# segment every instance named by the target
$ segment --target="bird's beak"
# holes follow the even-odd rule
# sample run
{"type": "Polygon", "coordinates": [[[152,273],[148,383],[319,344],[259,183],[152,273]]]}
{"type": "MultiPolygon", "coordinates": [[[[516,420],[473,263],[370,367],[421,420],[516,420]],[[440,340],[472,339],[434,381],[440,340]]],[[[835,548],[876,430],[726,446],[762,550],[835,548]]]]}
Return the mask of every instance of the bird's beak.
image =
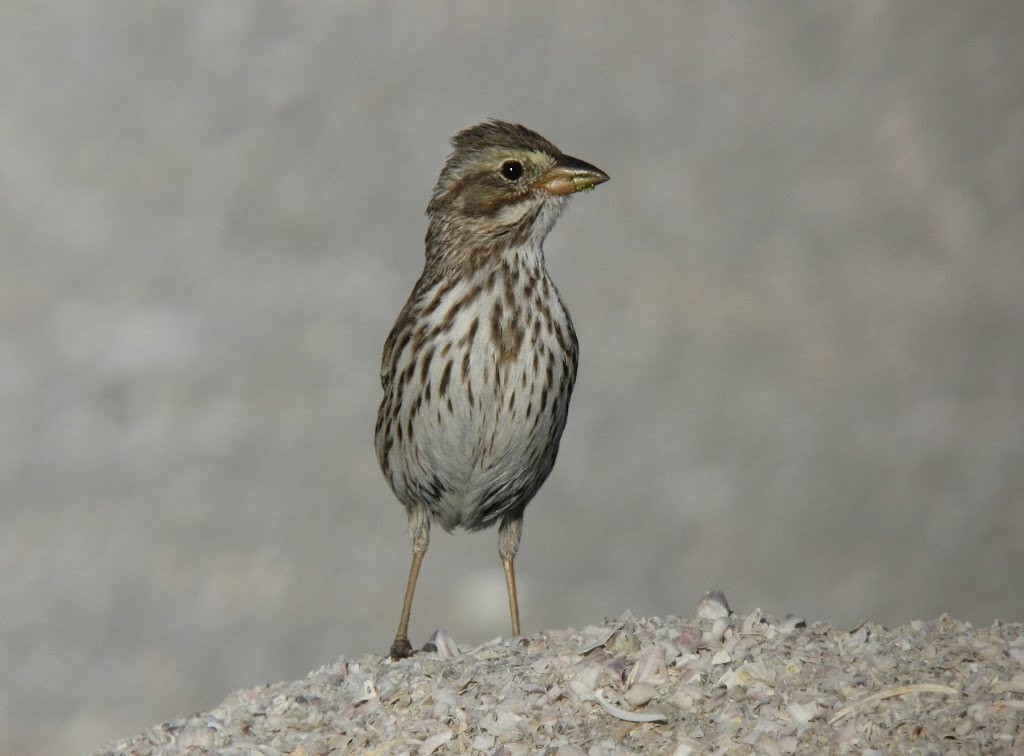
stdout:
{"type": "Polygon", "coordinates": [[[589,190],[610,179],[608,175],[596,167],[586,162],[570,156],[562,155],[557,160],[554,166],[536,181],[535,186],[544,189],[552,195],[567,195],[580,191],[589,190]]]}

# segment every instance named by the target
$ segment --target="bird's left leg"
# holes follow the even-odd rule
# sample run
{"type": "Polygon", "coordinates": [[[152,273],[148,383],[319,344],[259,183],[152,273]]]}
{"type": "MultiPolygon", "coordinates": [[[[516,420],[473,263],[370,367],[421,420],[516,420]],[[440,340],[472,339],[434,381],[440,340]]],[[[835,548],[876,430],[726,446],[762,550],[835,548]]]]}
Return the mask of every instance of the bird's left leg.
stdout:
{"type": "Polygon", "coordinates": [[[514,561],[521,538],[523,519],[522,512],[515,515],[507,515],[502,519],[499,530],[499,554],[505,574],[512,628],[513,637],[520,635],[520,624],[514,566],[514,561]]]}

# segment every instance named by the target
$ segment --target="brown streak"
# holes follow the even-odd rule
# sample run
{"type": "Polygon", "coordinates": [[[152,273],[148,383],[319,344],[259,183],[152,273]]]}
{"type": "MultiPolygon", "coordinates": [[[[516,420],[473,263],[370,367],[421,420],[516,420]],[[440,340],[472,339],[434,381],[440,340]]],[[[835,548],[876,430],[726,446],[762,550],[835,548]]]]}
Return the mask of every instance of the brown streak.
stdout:
{"type": "Polygon", "coordinates": [[[441,375],[439,386],[439,396],[446,396],[452,367],[452,361],[447,361],[441,375]]]}
{"type": "Polygon", "coordinates": [[[430,302],[425,308],[425,312],[431,313],[437,310],[440,306],[442,300],[459,282],[459,278],[452,277],[437,288],[435,293],[430,302]]]}
{"type": "Polygon", "coordinates": [[[428,350],[424,352],[421,361],[421,368],[420,373],[421,381],[425,382],[426,381],[430,365],[436,348],[432,346],[428,350]]]}

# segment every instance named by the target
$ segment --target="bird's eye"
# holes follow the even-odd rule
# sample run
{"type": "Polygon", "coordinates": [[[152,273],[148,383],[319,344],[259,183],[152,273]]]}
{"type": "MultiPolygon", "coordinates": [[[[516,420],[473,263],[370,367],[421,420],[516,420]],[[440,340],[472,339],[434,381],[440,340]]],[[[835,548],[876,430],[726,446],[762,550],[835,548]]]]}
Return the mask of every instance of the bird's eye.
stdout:
{"type": "Polygon", "coordinates": [[[501,165],[501,173],[504,178],[509,181],[516,181],[523,175],[523,166],[519,161],[513,160],[508,160],[501,165]]]}

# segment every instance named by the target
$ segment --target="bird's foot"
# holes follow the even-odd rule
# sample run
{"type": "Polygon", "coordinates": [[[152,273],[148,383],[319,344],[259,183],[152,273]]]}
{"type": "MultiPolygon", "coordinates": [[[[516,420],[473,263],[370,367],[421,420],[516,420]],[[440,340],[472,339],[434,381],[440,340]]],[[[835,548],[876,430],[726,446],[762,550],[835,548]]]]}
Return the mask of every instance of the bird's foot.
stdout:
{"type": "Polygon", "coordinates": [[[412,655],[413,651],[410,643],[407,637],[400,635],[395,638],[390,649],[390,658],[395,661],[406,658],[412,655]]]}

